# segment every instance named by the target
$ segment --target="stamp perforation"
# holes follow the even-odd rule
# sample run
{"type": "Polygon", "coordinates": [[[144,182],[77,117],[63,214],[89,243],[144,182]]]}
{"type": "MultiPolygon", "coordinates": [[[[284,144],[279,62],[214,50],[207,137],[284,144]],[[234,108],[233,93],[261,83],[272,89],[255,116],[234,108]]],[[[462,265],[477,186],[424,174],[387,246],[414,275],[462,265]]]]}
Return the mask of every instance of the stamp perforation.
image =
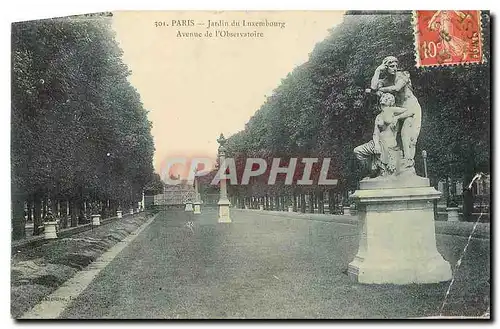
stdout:
{"type": "Polygon", "coordinates": [[[412,13],[412,21],[414,37],[414,46],[415,66],[418,68],[430,68],[432,69],[444,67],[450,67],[465,66],[472,65],[483,64],[487,61],[484,50],[484,32],[483,19],[484,11],[479,10],[477,11],[478,27],[479,34],[480,60],[478,61],[460,61],[436,63],[429,63],[423,64],[421,59],[420,50],[419,35],[423,33],[419,29],[419,22],[418,11],[414,10],[412,13]]]}

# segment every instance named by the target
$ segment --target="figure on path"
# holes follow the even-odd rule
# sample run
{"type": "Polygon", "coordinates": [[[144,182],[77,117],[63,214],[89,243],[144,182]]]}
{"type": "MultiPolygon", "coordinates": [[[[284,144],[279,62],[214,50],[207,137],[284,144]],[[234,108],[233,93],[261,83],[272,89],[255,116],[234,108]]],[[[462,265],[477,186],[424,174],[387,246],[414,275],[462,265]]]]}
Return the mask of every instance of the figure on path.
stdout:
{"type": "Polygon", "coordinates": [[[387,176],[397,174],[400,167],[401,155],[401,150],[397,143],[396,138],[399,126],[399,121],[413,116],[413,114],[404,108],[394,106],[395,102],[395,97],[389,93],[385,93],[380,97],[381,112],[376,116],[374,127],[373,139],[366,143],[356,147],[354,150],[355,157],[359,160],[377,176],[387,176]]]}
{"type": "Polygon", "coordinates": [[[395,106],[407,109],[408,113],[408,117],[403,121],[401,129],[401,137],[403,153],[403,162],[402,166],[411,170],[415,174],[414,162],[416,143],[420,132],[421,124],[421,108],[419,103],[413,92],[409,73],[406,71],[397,71],[398,60],[393,56],[389,56],[384,59],[382,64],[377,67],[371,81],[371,89],[377,92],[378,96],[384,93],[392,93],[395,97],[395,106]],[[386,76],[382,79],[380,76],[383,71],[386,76]]]}

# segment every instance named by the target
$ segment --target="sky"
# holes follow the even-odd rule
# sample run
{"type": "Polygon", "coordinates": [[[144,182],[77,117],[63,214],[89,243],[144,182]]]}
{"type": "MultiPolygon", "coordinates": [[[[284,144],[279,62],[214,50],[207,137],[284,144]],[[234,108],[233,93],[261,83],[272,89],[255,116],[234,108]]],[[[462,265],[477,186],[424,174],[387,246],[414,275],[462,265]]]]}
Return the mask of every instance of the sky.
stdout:
{"type": "Polygon", "coordinates": [[[114,11],[113,24],[117,39],[124,53],[122,58],[132,72],[129,80],[139,93],[153,125],[152,132],[156,149],[154,159],[155,170],[160,173],[166,159],[174,157],[215,157],[217,152],[217,139],[221,132],[227,137],[244,129],[244,126],[286,75],[299,65],[306,62],[315,45],[326,37],[329,30],[342,21],[343,11],[229,12],[175,11],[114,11]],[[264,33],[262,37],[232,38],[215,35],[216,31],[264,33]],[[251,22],[265,22],[283,22],[285,27],[242,26],[244,19],[247,26],[251,22]],[[202,37],[178,37],[178,33],[202,33],[202,37]],[[230,26],[209,27],[210,21],[219,23],[226,21],[230,26]],[[233,20],[238,21],[240,26],[231,26],[233,20]],[[212,33],[212,37],[204,36],[207,31],[212,33]]]}

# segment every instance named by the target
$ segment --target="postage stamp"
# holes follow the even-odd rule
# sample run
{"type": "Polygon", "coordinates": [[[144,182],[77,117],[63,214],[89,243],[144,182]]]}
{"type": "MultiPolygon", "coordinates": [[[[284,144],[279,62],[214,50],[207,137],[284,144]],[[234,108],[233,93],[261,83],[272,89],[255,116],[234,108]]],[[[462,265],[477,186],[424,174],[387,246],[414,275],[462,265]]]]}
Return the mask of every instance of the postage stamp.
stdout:
{"type": "Polygon", "coordinates": [[[481,22],[481,11],[477,10],[465,10],[461,11],[455,10],[439,10],[435,11],[428,10],[414,12],[416,60],[417,67],[477,63],[483,62],[483,52],[481,22]]]}

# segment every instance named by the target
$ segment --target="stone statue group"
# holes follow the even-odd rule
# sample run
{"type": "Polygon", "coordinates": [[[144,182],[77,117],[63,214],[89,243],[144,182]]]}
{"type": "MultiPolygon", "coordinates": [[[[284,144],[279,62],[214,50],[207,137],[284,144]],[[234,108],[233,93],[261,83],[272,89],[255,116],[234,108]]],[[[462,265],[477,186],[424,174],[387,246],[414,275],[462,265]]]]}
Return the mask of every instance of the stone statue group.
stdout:
{"type": "Polygon", "coordinates": [[[394,176],[404,173],[415,174],[414,161],[417,139],[419,135],[421,126],[421,107],[413,92],[409,73],[405,71],[398,71],[398,59],[390,55],[384,59],[381,65],[377,66],[371,81],[371,92],[376,93],[380,107],[380,111],[375,119],[373,137],[369,142],[356,147],[354,151],[355,155],[371,172],[371,177],[385,177],[394,176]],[[397,137],[400,133],[400,143],[397,137]]]}

